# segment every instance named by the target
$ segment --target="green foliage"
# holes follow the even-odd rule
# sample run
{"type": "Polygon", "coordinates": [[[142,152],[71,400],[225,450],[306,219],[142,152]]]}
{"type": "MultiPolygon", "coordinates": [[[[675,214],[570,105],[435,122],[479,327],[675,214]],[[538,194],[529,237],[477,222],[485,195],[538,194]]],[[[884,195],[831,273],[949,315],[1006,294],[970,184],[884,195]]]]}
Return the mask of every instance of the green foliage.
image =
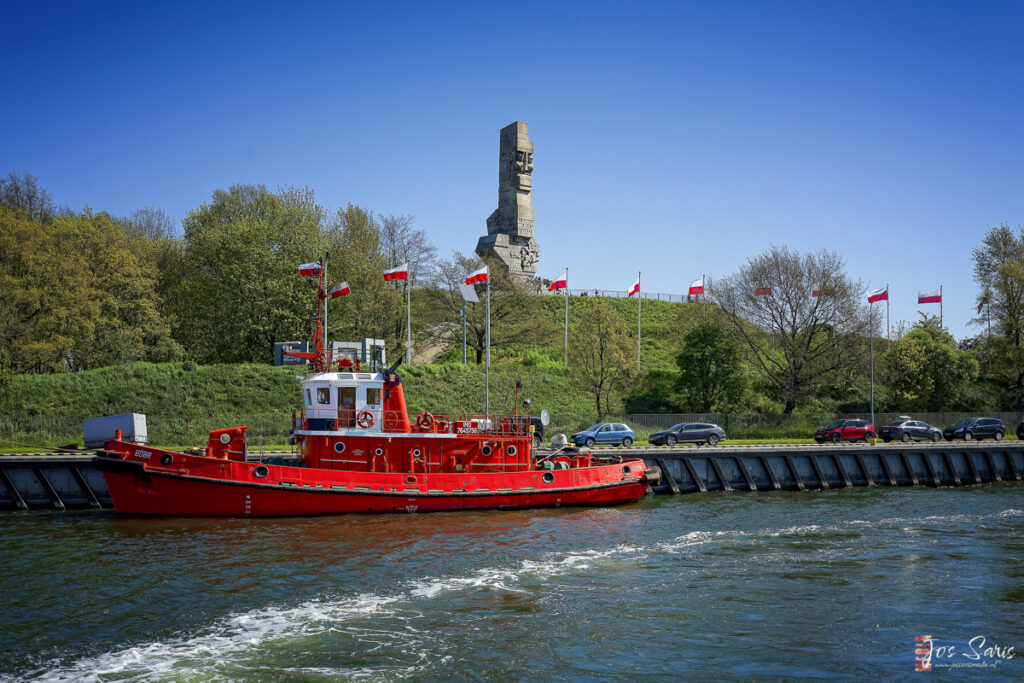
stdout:
{"type": "Polygon", "coordinates": [[[672,413],[683,412],[677,399],[677,391],[679,380],[679,373],[661,370],[652,370],[643,377],[639,387],[629,394],[624,401],[624,408],[627,413],[672,413]]]}
{"type": "Polygon", "coordinates": [[[302,304],[309,299],[307,282],[297,276],[297,264],[318,259],[326,246],[321,231],[322,216],[309,191],[292,191],[275,194],[260,186],[234,186],[228,191],[215,191],[212,202],[190,212],[184,221],[185,236],[182,256],[167,286],[172,312],[176,319],[174,335],[196,360],[207,362],[271,361],[275,342],[302,338],[309,309],[302,304]]]}
{"type": "Polygon", "coordinates": [[[898,405],[904,410],[937,412],[957,407],[965,387],[977,376],[978,362],[965,351],[957,347],[955,339],[947,332],[939,327],[937,319],[924,317],[910,331],[891,345],[884,355],[888,370],[888,384],[898,405]]]}
{"type": "Polygon", "coordinates": [[[0,340],[9,351],[9,362],[15,372],[80,370],[145,358],[148,349],[166,337],[169,328],[159,312],[156,294],[157,267],[148,257],[148,245],[143,238],[125,231],[105,213],[60,214],[47,224],[30,219],[25,213],[0,206],[0,340]]]}
{"type": "Polygon", "coordinates": [[[570,364],[578,373],[578,381],[594,398],[597,415],[601,416],[613,409],[615,399],[630,388],[638,373],[636,363],[635,348],[631,342],[621,319],[605,301],[593,300],[585,308],[571,338],[569,352],[570,364]]]}
{"type": "Polygon", "coordinates": [[[676,361],[679,371],[678,389],[684,411],[691,412],[727,412],[739,404],[745,389],[738,345],[734,339],[721,327],[713,323],[701,323],[689,331],[684,338],[683,348],[677,356],[676,361]]]}
{"type": "Polygon", "coordinates": [[[1014,231],[1006,223],[989,230],[980,246],[973,250],[975,280],[980,285],[979,306],[979,317],[972,322],[986,326],[986,337],[981,345],[986,361],[982,365],[986,381],[1018,410],[1024,409],[1024,227],[1014,231]]]}

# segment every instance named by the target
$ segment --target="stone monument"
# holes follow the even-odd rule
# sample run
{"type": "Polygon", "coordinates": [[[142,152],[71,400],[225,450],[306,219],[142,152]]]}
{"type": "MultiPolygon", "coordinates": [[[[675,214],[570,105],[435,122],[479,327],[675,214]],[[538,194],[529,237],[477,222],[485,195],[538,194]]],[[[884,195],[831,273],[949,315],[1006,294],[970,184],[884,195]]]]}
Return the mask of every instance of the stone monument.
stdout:
{"type": "Polygon", "coordinates": [[[498,187],[498,207],[487,219],[488,234],[479,239],[475,252],[483,258],[495,256],[514,274],[531,278],[536,275],[539,256],[539,246],[534,237],[534,215],[532,201],[533,144],[528,137],[528,124],[517,121],[501,129],[500,136],[498,187]]]}

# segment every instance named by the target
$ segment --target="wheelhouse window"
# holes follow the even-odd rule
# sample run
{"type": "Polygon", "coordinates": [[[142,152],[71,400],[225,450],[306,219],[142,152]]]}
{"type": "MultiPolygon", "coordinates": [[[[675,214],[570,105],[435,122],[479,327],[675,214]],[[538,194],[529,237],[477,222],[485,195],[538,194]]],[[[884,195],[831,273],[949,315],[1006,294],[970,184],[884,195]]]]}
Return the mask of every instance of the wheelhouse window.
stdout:
{"type": "Polygon", "coordinates": [[[367,388],[366,393],[366,405],[380,405],[381,388],[367,388]]]}
{"type": "Polygon", "coordinates": [[[331,401],[330,389],[326,387],[317,388],[317,396],[318,404],[323,405],[329,405],[331,401]]]}

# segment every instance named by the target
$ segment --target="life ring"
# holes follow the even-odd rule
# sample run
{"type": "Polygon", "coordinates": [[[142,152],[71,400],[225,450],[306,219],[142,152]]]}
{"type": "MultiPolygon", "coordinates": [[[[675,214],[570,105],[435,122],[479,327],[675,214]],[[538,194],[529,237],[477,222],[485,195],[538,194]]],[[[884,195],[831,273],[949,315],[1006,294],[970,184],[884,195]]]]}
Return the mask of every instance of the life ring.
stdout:
{"type": "Polygon", "coordinates": [[[372,414],[368,411],[364,410],[359,413],[356,421],[358,426],[364,429],[371,427],[374,423],[374,419],[372,414]]]}
{"type": "Polygon", "coordinates": [[[422,431],[429,431],[432,427],[434,423],[434,416],[430,413],[425,411],[419,414],[417,418],[417,426],[422,431]]]}

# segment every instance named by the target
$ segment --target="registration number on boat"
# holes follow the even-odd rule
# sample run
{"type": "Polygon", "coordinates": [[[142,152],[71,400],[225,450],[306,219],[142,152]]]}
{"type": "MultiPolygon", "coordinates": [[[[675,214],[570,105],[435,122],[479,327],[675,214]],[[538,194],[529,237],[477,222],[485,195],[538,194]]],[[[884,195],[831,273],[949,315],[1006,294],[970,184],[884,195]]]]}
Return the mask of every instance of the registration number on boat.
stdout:
{"type": "Polygon", "coordinates": [[[152,452],[140,449],[136,449],[134,455],[136,458],[149,460],[152,456],[152,452]]]}

